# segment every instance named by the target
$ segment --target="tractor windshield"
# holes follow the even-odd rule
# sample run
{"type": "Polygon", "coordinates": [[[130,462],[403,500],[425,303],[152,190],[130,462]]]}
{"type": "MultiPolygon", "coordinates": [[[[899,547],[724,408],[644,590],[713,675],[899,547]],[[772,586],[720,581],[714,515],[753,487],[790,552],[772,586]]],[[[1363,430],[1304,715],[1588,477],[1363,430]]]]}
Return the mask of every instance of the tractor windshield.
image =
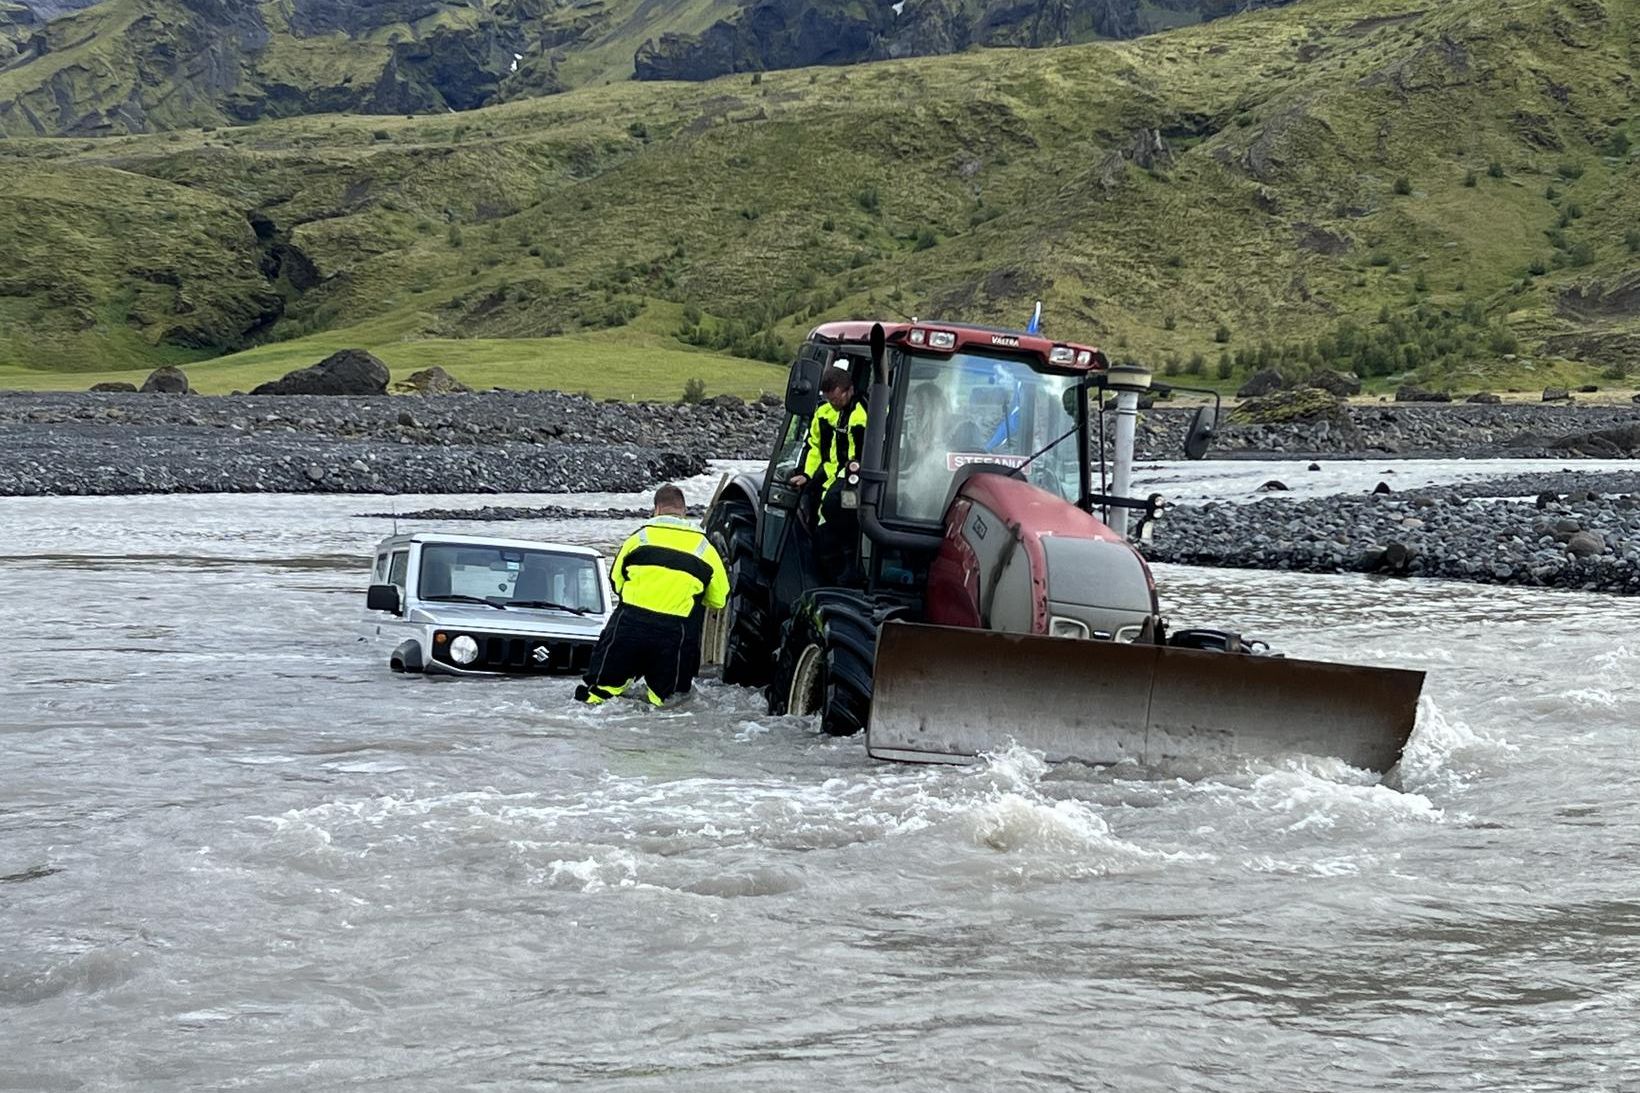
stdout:
{"type": "Polygon", "coordinates": [[[895,399],[901,404],[898,439],[889,461],[890,484],[887,513],[900,520],[939,523],[954,475],[967,463],[986,462],[1018,467],[1068,432],[1073,434],[1031,462],[1022,473],[1029,481],[1073,503],[1083,494],[1085,469],[1079,465],[1077,376],[1038,372],[1023,360],[960,352],[948,357],[911,354],[902,359],[895,399]]]}

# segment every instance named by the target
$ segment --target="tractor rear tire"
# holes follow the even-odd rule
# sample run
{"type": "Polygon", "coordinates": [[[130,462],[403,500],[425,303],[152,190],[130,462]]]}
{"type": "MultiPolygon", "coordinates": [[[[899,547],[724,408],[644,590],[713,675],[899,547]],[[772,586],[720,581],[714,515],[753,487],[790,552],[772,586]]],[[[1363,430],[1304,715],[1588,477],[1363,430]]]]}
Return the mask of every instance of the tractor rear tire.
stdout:
{"type": "Polygon", "coordinates": [[[877,628],[872,601],[849,589],[815,589],[800,598],[783,630],[774,678],[766,690],[769,713],[807,715],[819,711],[822,731],[831,736],[850,736],[866,728],[871,704],[877,628]]]}
{"type": "Polygon", "coordinates": [[[752,506],[740,499],[720,502],[713,512],[706,534],[727,569],[730,585],[727,604],[723,610],[724,644],[721,656],[721,678],[726,683],[760,688],[769,682],[774,667],[769,653],[775,635],[768,633],[768,591],[757,559],[755,534],[756,518],[752,506]]]}

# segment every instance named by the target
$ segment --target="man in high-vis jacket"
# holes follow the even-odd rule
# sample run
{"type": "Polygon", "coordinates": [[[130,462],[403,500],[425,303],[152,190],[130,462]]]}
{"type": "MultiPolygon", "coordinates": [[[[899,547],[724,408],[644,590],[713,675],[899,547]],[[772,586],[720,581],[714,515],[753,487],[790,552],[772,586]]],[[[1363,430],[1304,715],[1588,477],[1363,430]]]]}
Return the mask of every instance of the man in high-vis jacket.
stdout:
{"type": "Polygon", "coordinates": [[[611,578],[620,601],[593,650],[588,671],[574,697],[593,706],[621,694],[641,676],[647,687],[645,697],[653,706],[690,689],[699,663],[700,630],[704,607],[719,609],[725,606],[730,585],[722,560],[697,524],[685,518],[684,494],[673,484],[662,485],[655,493],[654,516],[625,541],[614,561],[611,578]]]}
{"type": "Polygon", "coordinates": [[[854,510],[842,508],[840,483],[850,462],[859,460],[864,447],[867,419],[865,407],[858,398],[850,371],[834,366],[823,374],[819,388],[824,399],[812,419],[801,471],[792,476],[789,483],[800,490],[818,491],[819,500],[815,542],[816,557],[823,580],[851,584],[856,578],[853,561],[858,544],[858,521],[854,510]]]}

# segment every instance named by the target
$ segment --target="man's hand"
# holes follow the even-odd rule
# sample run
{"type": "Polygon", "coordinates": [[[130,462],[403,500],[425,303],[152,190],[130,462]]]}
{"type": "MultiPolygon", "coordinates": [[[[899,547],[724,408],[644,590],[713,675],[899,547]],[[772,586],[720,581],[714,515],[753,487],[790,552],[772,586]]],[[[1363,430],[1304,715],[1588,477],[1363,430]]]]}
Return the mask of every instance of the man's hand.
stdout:
{"type": "Polygon", "coordinates": [[[791,476],[788,483],[793,487],[799,489],[803,488],[809,480],[807,475],[800,472],[791,476]]]}

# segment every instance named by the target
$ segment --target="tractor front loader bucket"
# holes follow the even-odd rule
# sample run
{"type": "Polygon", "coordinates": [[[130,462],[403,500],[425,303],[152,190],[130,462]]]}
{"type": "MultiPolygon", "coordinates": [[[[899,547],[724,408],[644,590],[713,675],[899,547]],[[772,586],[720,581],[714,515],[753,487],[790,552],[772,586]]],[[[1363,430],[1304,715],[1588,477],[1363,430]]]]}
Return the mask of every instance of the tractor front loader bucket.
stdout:
{"type": "Polygon", "coordinates": [[[1106,765],[1128,759],[1151,765],[1182,758],[1265,757],[1295,753],[1336,757],[1358,768],[1385,772],[1397,761],[1412,732],[1424,672],[1273,657],[889,622],[880,629],[867,745],[876,758],[916,762],[963,762],[1015,742],[1054,761],[1071,759],[1106,765]]]}

